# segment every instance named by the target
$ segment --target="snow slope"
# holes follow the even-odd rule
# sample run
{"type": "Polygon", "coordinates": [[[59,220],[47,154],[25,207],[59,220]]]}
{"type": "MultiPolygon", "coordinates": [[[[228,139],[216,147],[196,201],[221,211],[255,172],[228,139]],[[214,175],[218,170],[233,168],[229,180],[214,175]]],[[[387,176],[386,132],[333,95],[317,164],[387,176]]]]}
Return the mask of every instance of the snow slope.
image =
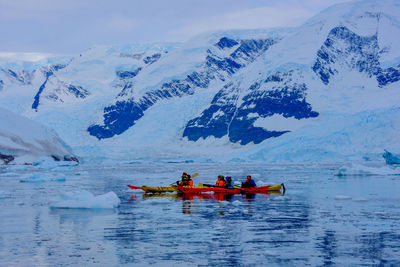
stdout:
{"type": "Polygon", "coordinates": [[[364,157],[380,159],[384,149],[400,151],[400,144],[396,141],[399,135],[400,35],[400,2],[392,0],[364,0],[335,5],[323,11],[298,28],[231,31],[202,35],[182,44],[164,44],[118,47],[97,46],[76,57],[38,64],[0,62],[0,104],[54,128],[76,153],[91,159],[104,160],[160,160],[241,161],[245,160],[266,161],[300,161],[360,159],[364,157]]]}
{"type": "Polygon", "coordinates": [[[57,160],[77,161],[76,157],[71,153],[71,149],[67,147],[54,131],[42,125],[27,118],[23,117],[0,107],[0,163],[32,163],[33,161],[42,157],[50,157],[57,160]]]}

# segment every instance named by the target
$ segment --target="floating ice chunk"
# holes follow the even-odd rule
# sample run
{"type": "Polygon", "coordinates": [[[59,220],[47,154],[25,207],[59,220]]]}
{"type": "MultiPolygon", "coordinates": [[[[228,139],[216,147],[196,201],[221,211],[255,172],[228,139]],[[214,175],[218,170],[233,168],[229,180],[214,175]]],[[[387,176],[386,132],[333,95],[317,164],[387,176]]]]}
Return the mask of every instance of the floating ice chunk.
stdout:
{"type": "Polygon", "coordinates": [[[7,170],[9,171],[24,170],[28,169],[31,166],[27,165],[7,165],[7,170]]]}
{"type": "Polygon", "coordinates": [[[72,166],[74,166],[78,165],[78,162],[72,161],[56,161],[54,160],[55,159],[43,157],[45,158],[41,158],[38,160],[33,162],[33,166],[37,167],[35,168],[47,169],[51,169],[68,170],[72,168],[72,166]]]}
{"type": "Polygon", "coordinates": [[[44,169],[52,169],[60,165],[59,163],[49,158],[41,158],[40,160],[33,162],[33,166],[44,169]]]}
{"type": "Polygon", "coordinates": [[[349,167],[343,167],[338,170],[337,176],[358,176],[379,175],[400,175],[400,170],[396,170],[388,167],[389,166],[379,167],[370,167],[362,165],[354,164],[353,164],[349,167]]]}
{"type": "Polygon", "coordinates": [[[386,150],[385,149],[383,155],[382,155],[388,165],[400,164],[400,155],[396,154],[394,154],[386,150]]]}
{"type": "Polygon", "coordinates": [[[349,200],[353,198],[349,196],[339,195],[338,195],[333,199],[338,200],[349,200]]]}
{"type": "Polygon", "coordinates": [[[102,195],[95,196],[91,193],[87,191],[81,191],[79,192],[73,192],[65,193],[57,200],[53,202],[50,206],[52,208],[60,208],[83,209],[110,209],[118,207],[120,204],[120,200],[116,194],[112,191],[102,195]]]}
{"type": "Polygon", "coordinates": [[[237,206],[242,204],[242,202],[238,200],[236,200],[232,202],[232,206],[233,205],[237,206]]]}
{"type": "Polygon", "coordinates": [[[45,174],[40,173],[36,174],[30,174],[20,179],[20,182],[25,182],[29,183],[42,182],[53,181],[62,182],[66,181],[66,179],[65,175],[61,174],[45,174]]]}
{"type": "Polygon", "coordinates": [[[8,193],[3,191],[0,191],[0,199],[5,198],[7,198],[11,197],[11,194],[8,193]]]}
{"type": "Polygon", "coordinates": [[[368,200],[368,199],[360,197],[361,198],[357,198],[353,199],[353,201],[358,202],[367,202],[368,200]]]}
{"type": "Polygon", "coordinates": [[[279,253],[271,250],[263,250],[263,254],[269,256],[277,256],[278,254],[279,253]]]}
{"type": "Polygon", "coordinates": [[[52,171],[58,171],[62,172],[69,171],[73,170],[73,166],[58,166],[54,168],[53,167],[52,171]]]}
{"type": "Polygon", "coordinates": [[[14,172],[6,172],[4,173],[0,173],[0,176],[9,176],[7,177],[16,176],[20,176],[20,173],[14,172]]]}

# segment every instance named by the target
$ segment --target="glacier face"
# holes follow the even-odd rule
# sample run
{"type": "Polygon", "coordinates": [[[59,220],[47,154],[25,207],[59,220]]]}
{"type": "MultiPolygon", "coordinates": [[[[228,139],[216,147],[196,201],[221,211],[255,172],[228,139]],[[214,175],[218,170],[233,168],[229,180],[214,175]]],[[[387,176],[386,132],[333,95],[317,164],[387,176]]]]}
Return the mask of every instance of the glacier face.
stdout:
{"type": "Polygon", "coordinates": [[[68,161],[78,161],[76,157],[72,154],[71,150],[58,136],[54,131],[40,124],[2,108],[0,108],[0,157],[1,163],[7,164],[11,162],[22,163],[30,163],[42,157],[46,157],[51,158],[57,161],[63,160],[68,161]]]}
{"type": "Polygon", "coordinates": [[[0,105],[54,128],[62,138],[83,156],[124,159],[179,158],[222,160],[300,161],[357,158],[373,154],[380,155],[384,149],[400,149],[394,138],[400,132],[396,126],[400,96],[398,89],[400,80],[400,4],[393,0],[385,1],[367,0],[336,5],[323,11],[298,28],[249,31],[231,31],[202,35],[182,44],[160,44],[145,46],[110,47],[100,46],[87,50],[77,57],[59,60],[55,59],[33,64],[0,61],[0,105]]]}

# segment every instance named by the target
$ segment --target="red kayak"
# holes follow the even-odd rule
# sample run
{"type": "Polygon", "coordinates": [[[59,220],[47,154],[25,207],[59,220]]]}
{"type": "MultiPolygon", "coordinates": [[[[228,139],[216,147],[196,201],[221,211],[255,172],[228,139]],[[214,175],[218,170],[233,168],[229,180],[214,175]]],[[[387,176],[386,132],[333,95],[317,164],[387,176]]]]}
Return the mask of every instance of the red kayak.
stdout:
{"type": "Polygon", "coordinates": [[[177,186],[177,188],[179,192],[192,194],[197,193],[205,193],[209,192],[222,193],[233,194],[237,194],[241,192],[240,189],[232,189],[217,187],[197,187],[181,186],[177,186]]]}
{"type": "Polygon", "coordinates": [[[205,193],[209,192],[220,193],[230,194],[249,193],[259,193],[276,192],[280,192],[280,191],[282,187],[285,192],[285,188],[283,184],[279,184],[281,185],[269,186],[271,185],[258,187],[248,188],[233,188],[211,187],[195,187],[181,186],[177,186],[178,191],[184,193],[205,193]]]}

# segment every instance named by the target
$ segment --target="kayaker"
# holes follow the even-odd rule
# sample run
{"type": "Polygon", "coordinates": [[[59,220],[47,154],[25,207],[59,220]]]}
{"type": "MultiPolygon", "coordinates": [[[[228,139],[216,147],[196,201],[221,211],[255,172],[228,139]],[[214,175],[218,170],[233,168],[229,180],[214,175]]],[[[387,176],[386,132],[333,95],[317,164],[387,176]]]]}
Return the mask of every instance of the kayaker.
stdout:
{"type": "Polygon", "coordinates": [[[193,186],[193,180],[192,180],[190,175],[188,175],[185,171],[182,175],[182,179],[180,183],[178,180],[177,185],[184,186],[193,186]]]}
{"type": "Polygon", "coordinates": [[[234,184],[231,177],[229,176],[227,176],[226,179],[225,183],[223,187],[226,188],[234,188],[234,184]]]}
{"type": "Polygon", "coordinates": [[[242,188],[249,188],[256,187],[256,183],[252,179],[250,175],[248,175],[246,181],[244,182],[242,182],[242,188]]]}
{"type": "Polygon", "coordinates": [[[184,187],[185,186],[193,186],[193,180],[191,179],[191,175],[187,175],[187,179],[186,179],[184,187]]]}
{"type": "Polygon", "coordinates": [[[219,187],[223,187],[225,183],[225,180],[223,175],[218,175],[218,179],[216,183],[216,186],[219,187]]]}
{"type": "Polygon", "coordinates": [[[183,186],[184,184],[185,182],[186,184],[187,176],[188,176],[186,172],[183,172],[181,177],[181,181],[179,181],[181,182],[177,181],[177,185],[179,185],[183,186]]]}

